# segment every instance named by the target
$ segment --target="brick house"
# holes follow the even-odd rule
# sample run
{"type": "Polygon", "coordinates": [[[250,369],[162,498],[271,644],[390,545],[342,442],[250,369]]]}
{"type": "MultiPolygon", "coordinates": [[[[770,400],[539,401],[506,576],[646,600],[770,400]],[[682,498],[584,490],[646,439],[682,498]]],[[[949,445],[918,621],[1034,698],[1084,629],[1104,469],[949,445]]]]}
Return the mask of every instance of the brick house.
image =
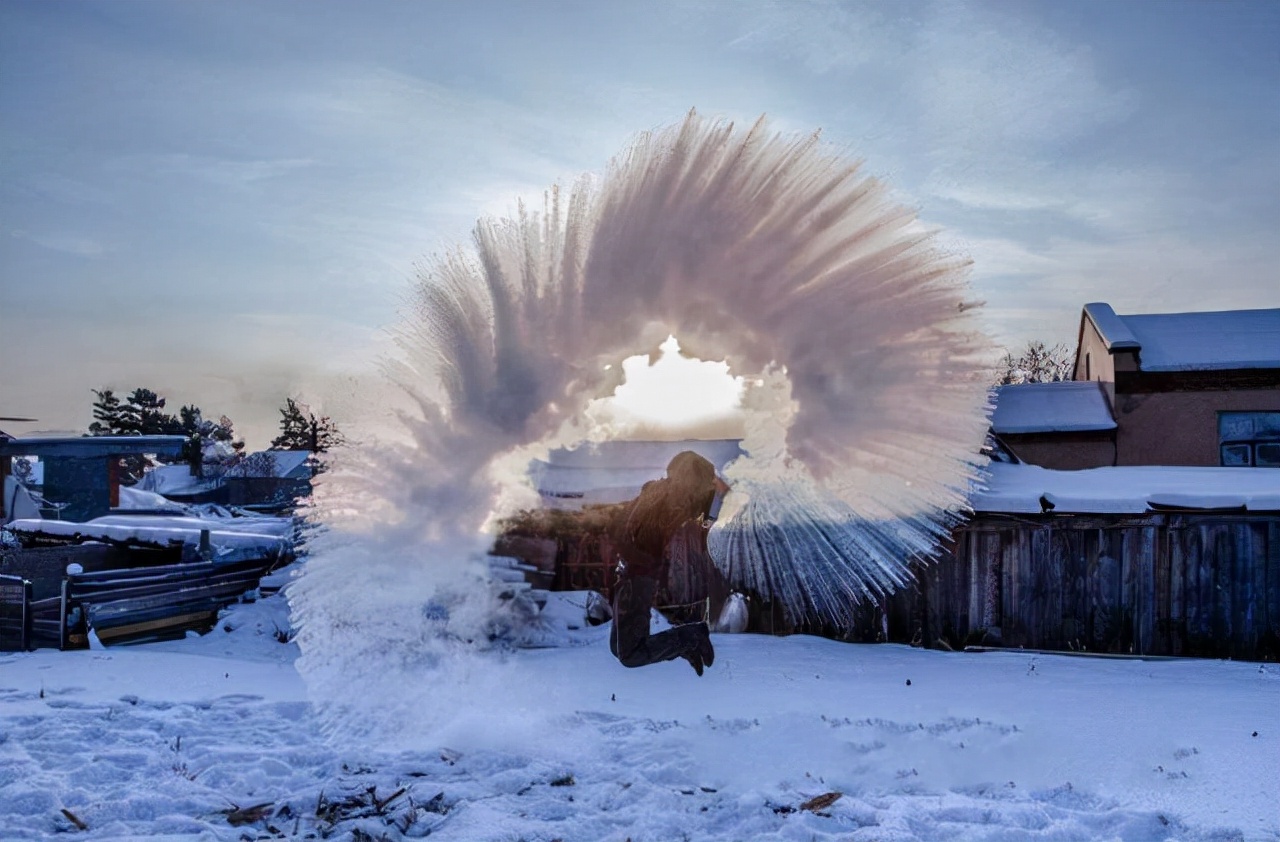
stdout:
{"type": "Polygon", "coordinates": [[[1002,444],[1024,461],[1053,469],[1078,469],[1117,465],[1231,466],[1280,467],[1280,309],[1161,314],[1117,315],[1108,303],[1090,303],[1082,311],[1072,381],[1006,386],[999,390],[992,431],[1002,444]]]}

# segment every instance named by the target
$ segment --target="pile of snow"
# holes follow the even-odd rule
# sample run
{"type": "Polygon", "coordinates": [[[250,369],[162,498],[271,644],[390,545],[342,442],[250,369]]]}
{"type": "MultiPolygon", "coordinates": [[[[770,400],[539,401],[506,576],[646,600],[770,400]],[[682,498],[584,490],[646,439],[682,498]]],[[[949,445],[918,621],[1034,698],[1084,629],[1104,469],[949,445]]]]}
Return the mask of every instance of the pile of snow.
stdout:
{"type": "Polygon", "coordinates": [[[971,495],[970,504],[974,511],[996,513],[1040,513],[1049,507],[1056,513],[1141,513],[1167,508],[1204,509],[1238,509],[1252,511],[1280,511],[1280,470],[1264,468],[1240,468],[1141,466],[1107,467],[1069,471],[1048,469],[1033,465],[993,463],[984,472],[984,487],[971,495]]]}
{"type": "Polygon", "coordinates": [[[167,496],[191,496],[216,490],[223,481],[216,477],[204,478],[193,476],[187,464],[158,466],[145,473],[136,486],[139,490],[148,491],[167,496]]]}
{"type": "Polygon", "coordinates": [[[0,490],[4,495],[4,512],[9,516],[15,518],[40,518],[40,507],[36,498],[27,487],[11,476],[6,476],[0,486],[0,490]]]}
{"type": "Polygon", "coordinates": [[[186,508],[183,504],[172,501],[160,494],[138,488],[126,486],[120,486],[118,509],[129,510],[163,511],[178,513],[186,513],[186,508]]]}

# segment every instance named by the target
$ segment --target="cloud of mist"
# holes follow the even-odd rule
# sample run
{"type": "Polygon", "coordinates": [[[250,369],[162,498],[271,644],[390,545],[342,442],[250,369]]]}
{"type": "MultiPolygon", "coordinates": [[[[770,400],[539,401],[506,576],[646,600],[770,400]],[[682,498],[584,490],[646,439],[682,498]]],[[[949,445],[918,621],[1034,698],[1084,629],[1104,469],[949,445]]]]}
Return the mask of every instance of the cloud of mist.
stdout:
{"type": "Polygon", "coordinates": [[[677,126],[641,135],[600,175],[548,190],[539,213],[522,206],[510,217],[481,219],[471,249],[446,253],[423,268],[385,369],[395,407],[380,407],[378,422],[352,431],[363,446],[340,460],[317,492],[317,508],[328,525],[291,596],[300,628],[301,668],[336,721],[354,723],[380,652],[426,667],[457,647],[483,647],[494,598],[483,584],[484,528],[501,505],[528,498],[528,458],[593,436],[587,408],[619,386],[622,360],[676,335],[689,356],[724,361],[730,374],[742,377],[746,458],[730,470],[742,502],[714,544],[768,546],[762,559],[716,558],[731,572],[747,563],[792,569],[774,596],[799,614],[837,617],[862,595],[882,592],[905,580],[908,561],[928,553],[963,500],[986,425],[986,363],[991,348],[967,295],[965,258],[945,252],[881,184],[811,135],[776,136],[763,120],[748,128],[691,115],[677,126]]]}

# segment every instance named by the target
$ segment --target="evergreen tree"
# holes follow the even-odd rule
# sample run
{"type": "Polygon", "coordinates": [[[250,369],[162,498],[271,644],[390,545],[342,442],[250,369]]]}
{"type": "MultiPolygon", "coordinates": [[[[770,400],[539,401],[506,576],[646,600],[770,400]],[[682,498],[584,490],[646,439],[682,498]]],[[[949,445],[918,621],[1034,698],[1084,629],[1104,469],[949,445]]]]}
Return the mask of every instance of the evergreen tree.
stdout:
{"type": "Polygon", "coordinates": [[[183,424],[178,418],[164,412],[166,400],[153,391],[145,388],[137,388],[128,397],[123,413],[133,435],[180,435],[184,433],[183,424]]]}
{"type": "Polygon", "coordinates": [[[271,450],[307,450],[313,453],[321,453],[345,444],[345,438],[329,416],[316,416],[307,405],[288,397],[285,406],[280,409],[281,417],[281,434],[272,441],[271,450]]]}
{"type": "Polygon", "coordinates": [[[89,435],[96,436],[123,435],[124,431],[123,409],[120,399],[116,397],[111,389],[93,390],[97,398],[93,405],[93,416],[95,420],[89,427],[89,435]]]}
{"type": "Polygon", "coordinates": [[[227,468],[239,461],[244,447],[244,441],[236,440],[232,420],[223,415],[216,421],[204,419],[198,406],[185,405],[179,409],[178,422],[181,434],[188,436],[188,441],[183,450],[182,459],[191,465],[193,475],[204,476],[210,468],[216,474],[220,474],[227,468]]]}
{"type": "MultiPolygon", "coordinates": [[[[225,414],[216,421],[205,420],[199,407],[193,404],[181,406],[177,417],[165,412],[166,399],[149,389],[137,388],[122,402],[111,389],[93,390],[97,398],[93,406],[94,421],[89,428],[89,435],[182,435],[188,438],[177,461],[190,463],[194,475],[203,475],[206,466],[214,466],[219,472],[239,460],[244,447],[243,440],[236,440],[232,422],[225,414]]],[[[123,481],[129,483],[141,477],[148,463],[142,456],[122,457],[123,481]]]]}

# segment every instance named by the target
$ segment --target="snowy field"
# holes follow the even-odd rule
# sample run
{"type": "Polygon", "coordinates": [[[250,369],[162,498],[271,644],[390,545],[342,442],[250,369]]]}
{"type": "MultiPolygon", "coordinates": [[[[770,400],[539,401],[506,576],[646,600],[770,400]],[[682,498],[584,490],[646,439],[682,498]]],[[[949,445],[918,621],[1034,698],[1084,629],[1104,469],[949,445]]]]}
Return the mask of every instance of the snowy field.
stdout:
{"type": "Polygon", "coordinates": [[[1210,661],[1133,661],[1010,653],[962,654],[835,642],[811,637],[716,636],[717,661],[700,680],[683,661],[626,671],[611,659],[603,636],[586,646],[476,655],[475,671],[501,676],[501,692],[477,691],[454,711],[431,713],[448,737],[430,748],[335,745],[324,738],[293,662],[297,648],[276,638],[287,614],[281,596],[230,610],[220,627],[205,638],[108,650],[0,654],[0,839],[225,840],[281,838],[495,840],[601,840],[1280,839],[1280,666],[1210,661]]]}

